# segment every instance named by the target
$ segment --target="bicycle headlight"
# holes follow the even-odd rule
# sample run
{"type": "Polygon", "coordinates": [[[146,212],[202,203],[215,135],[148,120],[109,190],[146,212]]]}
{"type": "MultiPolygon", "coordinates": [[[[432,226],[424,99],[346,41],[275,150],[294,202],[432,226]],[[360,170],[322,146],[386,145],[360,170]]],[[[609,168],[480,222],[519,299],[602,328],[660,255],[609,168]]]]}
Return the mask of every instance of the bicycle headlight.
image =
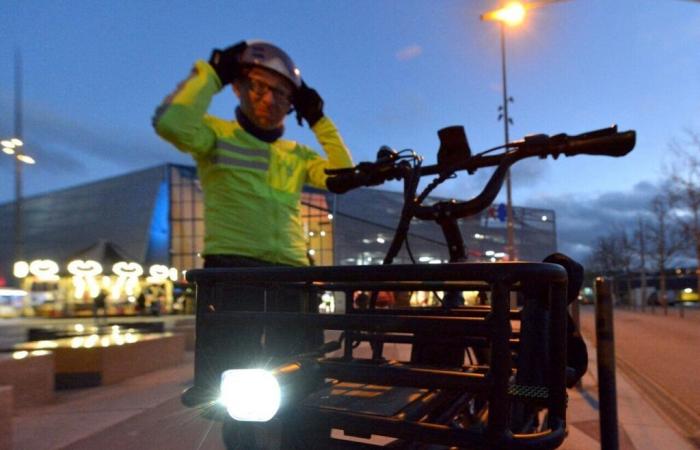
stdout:
{"type": "Polygon", "coordinates": [[[234,419],[240,421],[247,421],[266,422],[273,418],[279,409],[281,401],[281,391],[279,382],[271,372],[261,369],[234,369],[223,372],[221,377],[220,394],[219,402],[224,405],[229,415],[234,419]]]}

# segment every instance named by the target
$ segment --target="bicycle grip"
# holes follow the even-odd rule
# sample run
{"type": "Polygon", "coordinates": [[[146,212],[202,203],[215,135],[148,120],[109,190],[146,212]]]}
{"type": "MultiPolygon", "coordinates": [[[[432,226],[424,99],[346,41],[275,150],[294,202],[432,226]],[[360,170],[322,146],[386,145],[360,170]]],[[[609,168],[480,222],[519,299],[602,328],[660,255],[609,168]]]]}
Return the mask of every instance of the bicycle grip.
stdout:
{"type": "Polygon", "coordinates": [[[626,155],[634,148],[636,141],[636,132],[632,130],[629,131],[600,136],[582,135],[569,137],[564,144],[561,150],[566,156],[570,156],[582,154],[618,157],[626,155]]]}
{"type": "Polygon", "coordinates": [[[352,172],[337,174],[330,176],[326,179],[326,186],[329,191],[338,194],[342,194],[350,190],[367,185],[370,181],[370,177],[363,172],[357,170],[352,172]]]}

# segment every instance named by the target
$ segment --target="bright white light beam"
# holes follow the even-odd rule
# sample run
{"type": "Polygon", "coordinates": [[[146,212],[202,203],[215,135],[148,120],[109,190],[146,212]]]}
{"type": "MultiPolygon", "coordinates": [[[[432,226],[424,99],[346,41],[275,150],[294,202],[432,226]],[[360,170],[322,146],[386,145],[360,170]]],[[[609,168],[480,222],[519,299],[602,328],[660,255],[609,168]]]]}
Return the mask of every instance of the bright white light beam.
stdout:
{"type": "Polygon", "coordinates": [[[220,394],[219,402],[224,405],[228,413],[234,420],[241,421],[266,422],[273,418],[279,409],[281,402],[281,389],[278,381],[269,371],[262,369],[231,369],[223,372],[221,377],[220,394]]]}

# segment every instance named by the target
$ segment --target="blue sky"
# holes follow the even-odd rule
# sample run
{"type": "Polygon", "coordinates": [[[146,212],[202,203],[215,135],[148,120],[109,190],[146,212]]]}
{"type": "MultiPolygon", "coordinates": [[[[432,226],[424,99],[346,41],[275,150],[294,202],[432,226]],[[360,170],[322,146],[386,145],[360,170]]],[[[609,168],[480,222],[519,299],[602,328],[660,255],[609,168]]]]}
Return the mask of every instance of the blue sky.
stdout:
{"type": "MultiPolygon", "coordinates": [[[[0,137],[13,135],[13,60],[16,47],[22,50],[24,75],[24,136],[28,151],[39,163],[25,171],[25,193],[32,195],[167,162],[191,163],[153,133],[149,120],[156,106],[187,74],[195,58],[207,59],[212,47],[224,47],[245,38],[262,38],[279,44],[296,60],[305,79],[325,98],[326,112],[338,125],[356,161],[372,159],[380,145],[417,150],[429,163],[435,161],[438,128],[457,124],[464,125],[473,151],[503,143],[503,125],[496,120],[501,99],[501,71],[498,26],[478,20],[480,14],[499,5],[498,0],[426,1],[170,1],[25,1],[2,1],[3,38],[0,42],[0,137]]],[[[673,0],[571,0],[532,10],[522,26],[507,31],[508,91],[513,97],[511,139],[534,133],[577,133],[617,123],[621,129],[637,129],[638,147],[626,158],[575,157],[567,160],[522,162],[513,168],[513,203],[557,210],[560,249],[583,258],[593,237],[615,223],[631,220],[654,193],[670,160],[669,142],[684,138],[686,130],[700,130],[700,2],[673,0]]],[[[478,192],[485,173],[448,182],[436,194],[465,198],[478,192]]],[[[0,203],[13,199],[12,159],[0,154],[0,203]]],[[[215,97],[210,112],[231,118],[235,97],[227,90],[215,97]]],[[[315,145],[312,133],[288,120],[288,137],[315,145]]]]}

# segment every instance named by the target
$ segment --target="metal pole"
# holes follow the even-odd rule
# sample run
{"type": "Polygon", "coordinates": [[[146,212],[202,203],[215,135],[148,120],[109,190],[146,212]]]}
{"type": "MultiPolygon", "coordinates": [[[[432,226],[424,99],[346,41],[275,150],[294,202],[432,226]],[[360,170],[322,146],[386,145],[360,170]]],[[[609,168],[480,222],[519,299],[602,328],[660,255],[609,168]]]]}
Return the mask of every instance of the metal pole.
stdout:
{"type": "Polygon", "coordinates": [[[647,295],[646,263],[645,260],[646,251],[645,248],[645,238],[644,223],[640,216],[639,220],[640,240],[640,254],[641,276],[641,309],[644,313],[646,309],[647,295]]]}
{"type": "MultiPolygon", "coordinates": [[[[14,159],[15,165],[15,209],[14,244],[14,258],[15,262],[23,259],[22,208],[22,163],[17,156],[22,153],[22,147],[17,147],[17,152],[14,159]]],[[[14,133],[16,138],[22,140],[22,116],[21,112],[22,98],[22,64],[20,52],[18,48],[15,53],[15,83],[14,87],[15,91],[15,100],[14,133]]]]}
{"type": "MultiPolygon", "coordinates": [[[[500,25],[502,76],[503,108],[504,130],[505,145],[509,142],[509,117],[508,106],[506,58],[505,39],[505,26],[502,21],[500,25]]],[[[507,199],[506,203],[507,209],[507,249],[508,256],[511,261],[518,259],[516,252],[514,241],[514,221],[512,203],[511,172],[509,167],[506,176],[506,185],[507,199]]]]}
{"type": "MultiPolygon", "coordinates": [[[[580,306],[578,298],[570,304],[569,308],[569,312],[572,318],[575,325],[575,330],[581,330],[580,319],[580,306]]],[[[576,388],[582,388],[582,379],[579,379],[576,384],[576,388]]]]}
{"type": "Polygon", "coordinates": [[[681,301],[679,303],[679,315],[682,319],[683,318],[685,317],[684,308],[684,303],[685,302],[681,301]]]}
{"type": "Polygon", "coordinates": [[[596,326],[596,350],[597,356],[600,424],[601,450],[619,450],[618,421],[616,395],[615,362],[613,313],[613,308],[609,285],[603,277],[597,277],[596,282],[595,320],[596,326]]]}

